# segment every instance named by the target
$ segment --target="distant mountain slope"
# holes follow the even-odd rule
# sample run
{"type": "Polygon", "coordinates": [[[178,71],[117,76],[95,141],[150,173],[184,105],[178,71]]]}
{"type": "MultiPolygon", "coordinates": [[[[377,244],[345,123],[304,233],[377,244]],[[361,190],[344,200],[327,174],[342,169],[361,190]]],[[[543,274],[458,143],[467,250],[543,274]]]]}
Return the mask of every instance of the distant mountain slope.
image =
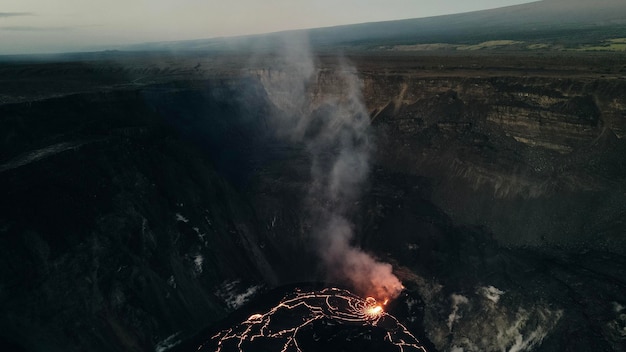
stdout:
{"type": "Polygon", "coordinates": [[[488,10],[466,13],[425,18],[362,24],[329,28],[314,29],[310,31],[312,42],[322,44],[342,42],[387,42],[387,44],[398,44],[410,42],[466,42],[501,39],[505,36],[510,36],[506,39],[518,39],[529,37],[535,39],[561,37],[560,31],[580,30],[585,31],[603,29],[610,27],[626,27],[626,1],[604,0],[593,2],[582,0],[567,1],[563,0],[547,0],[537,2],[488,10]]]}
{"type": "Polygon", "coordinates": [[[543,41],[544,40],[555,40],[565,43],[589,43],[622,36],[626,37],[626,1],[620,0],[545,0],[526,4],[473,12],[414,19],[368,23],[241,37],[208,39],[174,42],[150,43],[131,46],[125,49],[144,50],[214,50],[243,49],[251,47],[258,49],[271,48],[280,42],[282,36],[289,33],[308,34],[311,44],[317,48],[350,47],[371,47],[379,45],[391,45],[425,43],[477,43],[483,41],[502,39],[543,41]]]}

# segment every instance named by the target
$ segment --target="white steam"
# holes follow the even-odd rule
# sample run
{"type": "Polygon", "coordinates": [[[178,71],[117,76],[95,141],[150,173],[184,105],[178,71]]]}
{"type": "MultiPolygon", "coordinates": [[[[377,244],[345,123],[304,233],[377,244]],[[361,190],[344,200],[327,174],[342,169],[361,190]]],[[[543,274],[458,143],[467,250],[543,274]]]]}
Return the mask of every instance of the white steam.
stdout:
{"type": "Polygon", "coordinates": [[[368,176],[370,157],[373,146],[369,131],[370,119],[361,94],[361,83],[354,69],[342,61],[332,76],[333,89],[339,90],[330,99],[314,89],[321,87],[316,83],[320,76],[305,37],[286,36],[282,52],[276,60],[278,66],[262,71],[259,76],[269,97],[285,114],[277,123],[276,128],[280,134],[306,146],[311,158],[311,182],[307,204],[316,244],[331,280],[346,280],[361,294],[374,296],[378,298],[396,297],[404,287],[393,273],[390,264],[382,263],[352,244],[354,233],[352,224],[348,221],[348,214],[352,209],[368,176]]]}
{"type": "Polygon", "coordinates": [[[448,317],[447,325],[450,332],[451,330],[452,332],[453,324],[463,317],[459,313],[459,305],[464,304],[468,304],[469,302],[468,298],[464,296],[456,294],[452,294],[451,297],[452,302],[451,306],[452,310],[448,317]]]}
{"type": "Polygon", "coordinates": [[[504,292],[492,286],[477,288],[475,294],[470,293],[466,296],[458,294],[452,294],[444,302],[426,298],[425,326],[431,340],[439,350],[456,352],[499,351],[514,352],[531,351],[541,344],[548,335],[553,331],[563,315],[563,310],[555,310],[542,302],[523,302],[513,293],[507,293],[509,302],[505,304],[498,304],[503,298],[504,292]],[[447,315],[440,304],[445,302],[450,305],[447,315]]]}

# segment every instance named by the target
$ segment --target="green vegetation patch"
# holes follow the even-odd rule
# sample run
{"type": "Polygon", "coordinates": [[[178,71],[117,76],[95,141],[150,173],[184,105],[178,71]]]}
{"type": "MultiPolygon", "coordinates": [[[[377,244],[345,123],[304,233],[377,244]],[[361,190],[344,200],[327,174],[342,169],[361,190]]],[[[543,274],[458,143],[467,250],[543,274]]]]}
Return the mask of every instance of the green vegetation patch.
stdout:
{"type": "Polygon", "coordinates": [[[457,50],[474,50],[491,49],[506,46],[516,45],[524,43],[522,41],[506,40],[491,40],[487,41],[478,44],[472,45],[461,45],[457,47],[457,50]]]}
{"type": "Polygon", "coordinates": [[[533,44],[529,44],[527,47],[527,49],[532,50],[547,49],[553,47],[549,44],[541,43],[535,43],[533,44]]]}
{"type": "Polygon", "coordinates": [[[603,40],[602,42],[596,45],[583,45],[574,50],[581,51],[626,51],[626,38],[613,38],[611,39],[603,40]]]}

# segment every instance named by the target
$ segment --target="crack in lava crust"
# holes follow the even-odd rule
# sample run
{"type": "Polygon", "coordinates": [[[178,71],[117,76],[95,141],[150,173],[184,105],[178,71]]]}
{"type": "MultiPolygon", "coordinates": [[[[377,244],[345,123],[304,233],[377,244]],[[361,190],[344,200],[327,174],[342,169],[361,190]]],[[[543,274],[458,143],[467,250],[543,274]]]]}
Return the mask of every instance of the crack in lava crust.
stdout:
{"type": "Polygon", "coordinates": [[[410,332],[394,317],[384,311],[382,305],[378,304],[374,298],[363,299],[346,290],[334,288],[327,288],[319,291],[307,292],[297,291],[287,296],[274,307],[262,314],[254,314],[238,325],[220,332],[213,336],[211,340],[198,348],[199,352],[212,350],[211,345],[219,352],[232,351],[256,351],[254,343],[261,341],[270,341],[284,352],[291,351],[302,352],[306,351],[298,339],[301,332],[306,329],[313,329],[313,325],[317,322],[323,322],[330,326],[338,325],[356,327],[375,327],[385,332],[384,343],[392,349],[404,352],[413,351],[427,352],[414,335],[410,332]]]}

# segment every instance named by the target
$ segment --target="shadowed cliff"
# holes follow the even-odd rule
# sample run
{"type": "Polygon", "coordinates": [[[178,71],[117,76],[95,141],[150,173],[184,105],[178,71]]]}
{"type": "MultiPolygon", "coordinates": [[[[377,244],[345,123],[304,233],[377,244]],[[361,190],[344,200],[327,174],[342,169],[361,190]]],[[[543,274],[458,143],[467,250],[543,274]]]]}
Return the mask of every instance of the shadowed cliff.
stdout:
{"type": "MultiPolygon", "coordinates": [[[[290,73],[276,71],[270,58],[251,65],[243,59],[225,61],[187,56],[168,66],[152,62],[4,65],[0,71],[6,81],[0,113],[0,259],[1,343],[25,351],[75,351],[162,350],[211,326],[268,289],[295,282],[324,280],[311,247],[311,226],[303,202],[310,183],[311,157],[303,144],[281,137],[272,127],[284,111],[280,80],[290,73]],[[64,91],[54,89],[57,76],[74,77],[64,91]],[[40,89],[10,83],[27,78],[40,89]],[[201,60],[206,68],[194,69],[201,60]]],[[[518,70],[500,58],[416,58],[389,60],[373,57],[352,57],[370,116],[376,147],[371,175],[349,218],[355,228],[355,245],[390,263],[408,290],[399,302],[403,324],[422,332],[437,349],[507,350],[517,346],[541,351],[605,349],[623,350],[623,296],[625,272],[623,222],[626,207],[624,121],[626,88],[619,78],[619,64],[606,63],[610,73],[587,70],[598,58],[586,55],[569,61],[535,58],[518,70]]],[[[311,103],[303,113],[321,116],[332,99],[340,99],[345,91],[337,77],[340,67],[334,59],[322,58],[319,70],[307,87],[311,103]]]]}

